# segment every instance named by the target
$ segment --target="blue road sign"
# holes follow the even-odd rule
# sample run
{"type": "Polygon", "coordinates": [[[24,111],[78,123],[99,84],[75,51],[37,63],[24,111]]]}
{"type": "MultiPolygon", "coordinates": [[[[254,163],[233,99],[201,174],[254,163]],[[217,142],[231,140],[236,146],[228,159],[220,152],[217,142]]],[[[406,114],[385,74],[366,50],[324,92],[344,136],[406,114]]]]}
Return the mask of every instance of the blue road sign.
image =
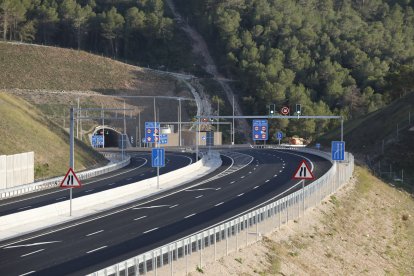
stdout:
{"type": "Polygon", "coordinates": [[[278,140],[281,140],[283,137],[283,133],[280,131],[276,133],[278,134],[276,135],[278,140]]]}
{"type": "Polygon", "coordinates": [[[268,121],[266,120],[253,120],[253,140],[268,140],[268,121]]]}
{"type": "Polygon", "coordinates": [[[153,148],[152,151],[152,167],[164,167],[165,165],[165,150],[162,148],[153,148]]]}
{"type": "Polygon", "coordinates": [[[167,144],[168,142],[168,135],[166,134],[162,134],[158,137],[160,137],[159,143],[162,144],[167,144]]]}
{"type": "Polygon", "coordinates": [[[145,122],[145,141],[148,143],[154,143],[159,141],[159,137],[158,136],[160,132],[160,124],[157,122],[145,122]]]}
{"type": "Polygon", "coordinates": [[[104,140],[103,135],[93,135],[92,138],[92,146],[95,147],[101,147],[103,146],[103,142],[104,140]]]}
{"type": "Polygon", "coordinates": [[[332,141],[331,146],[331,157],[333,161],[341,161],[345,160],[345,142],[341,141],[332,141]]]}
{"type": "Polygon", "coordinates": [[[316,143],[315,146],[318,150],[321,148],[321,144],[320,143],[316,143]]]}
{"type": "Polygon", "coordinates": [[[214,133],[213,131],[209,131],[207,132],[206,133],[206,145],[209,146],[214,146],[214,133]]]}

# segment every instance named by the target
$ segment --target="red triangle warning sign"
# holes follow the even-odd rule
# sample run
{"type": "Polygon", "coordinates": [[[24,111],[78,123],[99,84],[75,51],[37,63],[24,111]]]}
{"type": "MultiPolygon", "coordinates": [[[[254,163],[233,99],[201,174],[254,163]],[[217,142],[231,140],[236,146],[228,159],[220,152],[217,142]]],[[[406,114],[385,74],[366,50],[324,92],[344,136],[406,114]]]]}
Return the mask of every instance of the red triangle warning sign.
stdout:
{"type": "Polygon", "coordinates": [[[65,176],[60,185],[61,188],[80,188],[81,186],[81,182],[80,182],[72,168],[69,168],[69,169],[65,176]]]}
{"type": "Polygon", "coordinates": [[[302,160],[302,161],[296,171],[292,178],[295,179],[313,179],[315,178],[307,164],[305,160],[302,160]]]}

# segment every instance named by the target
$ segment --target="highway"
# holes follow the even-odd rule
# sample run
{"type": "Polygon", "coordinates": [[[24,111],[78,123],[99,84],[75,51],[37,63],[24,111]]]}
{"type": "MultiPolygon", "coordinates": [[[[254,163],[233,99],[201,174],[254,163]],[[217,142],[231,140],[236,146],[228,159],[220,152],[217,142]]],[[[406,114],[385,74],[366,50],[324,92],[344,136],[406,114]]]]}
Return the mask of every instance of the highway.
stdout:
{"type": "Polygon", "coordinates": [[[65,227],[60,227],[19,240],[1,244],[0,251],[0,275],[19,275],[29,273],[33,275],[77,275],[89,273],[121,261],[205,228],[247,210],[271,199],[281,197],[300,188],[291,178],[300,161],[307,158],[316,178],[324,174],[332,165],[329,161],[313,155],[288,151],[244,149],[237,151],[246,156],[250,156],[249,162],[230,174],[222,173],[230,170],[235,164],[234,159],[223,156],[223,166],[210,176],[211,181],[206,181],[208,176],[162,195],[132,204],[126,207],[65,227]],[[218,179],[217,174],[224,175],[218,179]],[[193,186],[201,182],[199,186],[193,186]]]}
{"type": "MultiPolygon", "coordinates": [[[[156,176],[156,168],[151,168],[151,157],[150,153],[144,152],[139,153],[132,153],[131,158],[131,163],[127,166],[121,169],[82,181],[82,188],[73,188],[73,198],[75,198],[122,186],[156,176]]],[[[51,204],[63,201],[69,199],[69,193],[67,189],[56,188],[41,191],[29,194],[16,198],[12,198],[0,201],[0,216],[2,216],[51,204]]],[[[167,152],[166,157],[166,166],[160,169],[160,175],[183,167],[195,162],[195,158],[194,154],[186,153],[167,152]]]]}

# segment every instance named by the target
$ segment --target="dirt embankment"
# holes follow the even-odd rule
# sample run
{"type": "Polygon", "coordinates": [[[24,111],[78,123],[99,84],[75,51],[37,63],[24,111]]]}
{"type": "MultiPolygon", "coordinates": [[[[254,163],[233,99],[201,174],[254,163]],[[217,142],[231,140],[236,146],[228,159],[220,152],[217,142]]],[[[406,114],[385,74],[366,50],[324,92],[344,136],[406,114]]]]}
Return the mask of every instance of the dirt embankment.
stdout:
{"type": "MultiPolygon", "coordinates": [[[[354,180],[340,191],[326,200],[318,207],[308,211],[304,219],[285,225],[281,230],[263,238],[259,243],[239,251],[203,268],[204,275],[382,275],[414,275],[414,201],[412,196],[389,186],[373,176],[365,169],[357,167],[354,180]]],[[[193,276],[201,272],[193,272],[193,276]]]]}

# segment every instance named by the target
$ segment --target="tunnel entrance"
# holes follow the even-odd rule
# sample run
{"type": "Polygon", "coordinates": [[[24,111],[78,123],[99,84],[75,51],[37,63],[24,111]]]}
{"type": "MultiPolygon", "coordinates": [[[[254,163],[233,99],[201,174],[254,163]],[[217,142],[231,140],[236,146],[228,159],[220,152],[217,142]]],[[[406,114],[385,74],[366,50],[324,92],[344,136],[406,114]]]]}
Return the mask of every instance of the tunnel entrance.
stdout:
{"type": "Polygon", "coordinates": [[[104,147],[119,147],[119,143],[121,135],[119,132],[114,129],[110,127],[104,126],[106,127],[99,126],[101,127],[97,127],[93,133],[93,135],[104,135],[104,147]]]}

